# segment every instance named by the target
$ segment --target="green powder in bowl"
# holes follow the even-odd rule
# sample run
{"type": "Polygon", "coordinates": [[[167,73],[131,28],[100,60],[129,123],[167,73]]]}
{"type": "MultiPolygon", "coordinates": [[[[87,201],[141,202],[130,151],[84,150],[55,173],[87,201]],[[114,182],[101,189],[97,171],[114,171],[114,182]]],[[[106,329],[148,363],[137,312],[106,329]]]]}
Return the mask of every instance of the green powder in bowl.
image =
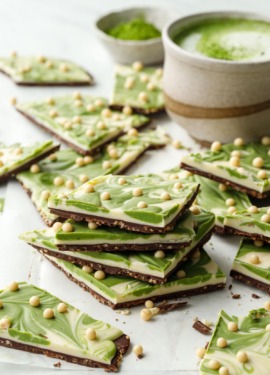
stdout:
{"type": "Polygon", "coordinates": [[[111,36],[118,39],[127,40],[146,40],[161,37],[161,32],[152,24],[147,22],[142,18],[135,18],[128,22],[124,22],[120,23],[114,27],[107,30],[106,33],[111,36]]]}

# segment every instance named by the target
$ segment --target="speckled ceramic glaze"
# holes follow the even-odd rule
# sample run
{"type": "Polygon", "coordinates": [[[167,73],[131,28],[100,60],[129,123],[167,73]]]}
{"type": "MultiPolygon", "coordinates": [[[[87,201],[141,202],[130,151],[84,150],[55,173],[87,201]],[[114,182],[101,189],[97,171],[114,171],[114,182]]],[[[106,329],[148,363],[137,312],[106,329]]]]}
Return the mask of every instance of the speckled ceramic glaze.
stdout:
{"type": "Polygon", "coordinates": [[[163,40],[165,51],[164,85],[166,109],[170,117],[188,131],[191,136],[202,143],[207,143],[217,140],[224,142],[230,142],[237,137],[242,136],[246,141],[257,140],[262,136],[270,134],[270,59],[262,61],[232,61],[215,59],[191,53],[179,47],[173,40],[180,30],[194,24],[200,23],[206,20],[220,18],[244,18],[258,20],[270,21],[270,19],[261,15],[242,12],[215,12],[213,13],[202,13],[181,18],[168,25],[163,31],[163,40]]]}

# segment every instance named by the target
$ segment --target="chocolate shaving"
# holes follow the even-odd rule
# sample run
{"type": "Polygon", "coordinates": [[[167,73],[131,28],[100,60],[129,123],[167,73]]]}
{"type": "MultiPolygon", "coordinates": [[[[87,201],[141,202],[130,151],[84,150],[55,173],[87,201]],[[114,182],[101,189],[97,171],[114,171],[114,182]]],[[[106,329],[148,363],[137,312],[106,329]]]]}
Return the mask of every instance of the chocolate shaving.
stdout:
{"type": "Polygon", "coordinates": [[[260,299],[261,297],[254,293],[253,292],[252,297],[256,299],[260,299]]]}
{"type": "Polygon", "coordinates": [[[232,294],[232,298],[234,299],[238,299],[242,297],[241,296],[240,294],[232,294]]]}
{"type": "Polygon", "coordinates": [[[59,362],[55,363],[54,362],[54,367],[59,368],[61,367],[61,363],[59,362]]]}
{"type": "Polygon", "coordinates": [[[208,326],[202,323],[201,321],[197,320],[196,320],[192,327],[201,333],[206,335],[210,333],[211,332],[211,328],[208,326]]]}
{"type": "Polygon", "coordinates": [[[157,306],[155,306],[159,308],[159,312],[160,314],[168,312],[176,309],[181,308],[187,304],[189,302],[183,301],[185,302],[169,303],[161,303],[161,304],[157,306]]]}

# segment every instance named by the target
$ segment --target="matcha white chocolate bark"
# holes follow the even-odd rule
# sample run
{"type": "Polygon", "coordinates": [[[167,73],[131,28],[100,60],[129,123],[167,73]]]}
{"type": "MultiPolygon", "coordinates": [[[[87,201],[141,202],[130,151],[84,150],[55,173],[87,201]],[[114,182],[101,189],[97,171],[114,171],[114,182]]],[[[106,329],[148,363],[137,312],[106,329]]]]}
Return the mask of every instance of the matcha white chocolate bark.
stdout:
{"type": "Polygon", "coordinates": [[[178,272],[170,276],[167,282],[163,284],[152,284],[132,278],[102,273],[102,278],[94,272],[90,273],[86,272],[79,266],[67,261],[47,255],[44,256],[55,266],[63,272],[67,277],[92,294],[100,302],[113,308],[124,307],[130,307],[144,303],[147,299],[156,300],[166,300],[171,298],[184,297],[216,290],[224,288],[226,281],[226,276],[219,268],[217,264],[213,261],[202,248],[190,259],[183,264],[178,272]]]}
{"type": "Polygon", "coordinates": [[[224,223],[226,230],[230,233],[247,237],[256,240],[260,240],[270,242],[270,207],[263,207],[259,208],[256,206],[250,206],[250,208],[246,210],[239,212],[235,212],[226,216],[224,223]]]}
{"type": "Polygon", "coordinates": [[[220,312],[216,326],[202,361],[200,368],[200,375],[221,374],[229,375],[268,374],[270,366],[269,348],[270,332],[270,314],[268,310],[262,309],[258,309],[249,312],[248,316],[239,317],[235,316],[231,316],[224,311],[220,312]]]}
{"type": "MultiPolygon", "coordinates": [[[[111,241],[113,237],[118,238],[117,246],[126,242],[128,233],[132,238],[138,238],[138,242],[144,240],[151,240],[152,237],[167,238],[173,235],[174,239],[180,236],[180,227],[183,235],[188,235],[192,238],[192,243],[188,246],[175,251],[159,251],[164,247],[161,242],[154,253],[138,251],[128,252],[112,252],[113,244],[107,245],[107,252],[83,251],[79,251],[81,242],[85,242],[85,238],[81,239],[79,235],[76,237],[77,251],[73,251],[69,250],[63,251],[59,250],[56,245],[56,237],[59,232],[55,232],[54,228],[23,233],[20,238],[38,250],[40,253],[50,255],[82,266],[105,271],[106,273],[133,277],[147,282],[156,284],[166,282],[169,275],[174,272],[185,259],[199,249],[209,240],[214,226],[214,215],[206,212],[198,215],[194,216],[195,228],[196,233],[194,238],[192,227],[190,227],[190,220],[192,220],[192,215],[188,215],[183,223],[178,225],[173,231],[163,235],[147,235],[129,232],[121,230],[123,236],[119,236],[120,230],[116,228],[106,228],[107,234],[103,228],[98,236],[98,228],[94,233],[93,243],[96,237],[99,242],[101,235],[105,243],[111,241]]],[[[69,221],[76,228],[82,228],[81,233],[86,234],[85,223],[77,223],[69,221]]],[[[93,230],[88,228],[87,235],[89,238],[93,230]]]]}
{"type": "Polygon", "coordinates": [[[46,85],[54,86],[61,85],[69,86],[78,85],[92,85],[93,79],[91,75],[79,66],[71,62],[60,59],[49,58],[44,56],[21,56],[14,53],[9,57],[0,57],[0,70],[11,78],[16,84],[32,86],[46,85]]]}
{"type": "Polygon", "coordinates": [[[17,143],[10,146],[0,145],[0,182],[6,181],[12,176],[24,170],[26,170],[40,160],[46,157],[55,151],[59,150],[59,146],[52,141],[47,141],[42,143],[38,142],[30,144],[23,144],[17,143]]]}
{"type": "Polygon", "coordinates": [[[196,198],[195,207],[190,208],[193,210],[202,209],[211,212],[215,215],[215,228],[217,232],[224,233],[225,231],[224,224],[224,220],[227,214],[231,212],[241,211],[247,209],[252,205],[247,194],[242,192],[237,191],[231,187],[198,175],[192,173],[177,167],[161,174],[168,178],[172,179],[177,178],[192,182],[196,182],[200,184],[200,189],[196,198]]]}
{"type": "Polygon", "coordinates": [[[165,146],[166,142],[166,137],[162,131],[158,129],[155,131],[147,131],[129,135],[128,134],[121,137],[115,142],[110,143],[107,147],[93,157],[89,156],[83,157],[73,150],[67,149],[57,152],[38,164],[38,168],[29,170],[19,174],[16,177],[28,193],[47,225],[51,226],[58,216],[51,213],[48,207],[48,199],[50,195],[69,192],[83,183],[88,180],[103,174],[118,173],[124,171],[138,159],[146,150],[165,146]]]}
{"type": "Polygon", "coordinates": [[[63,196],[59,195],[53,196],[49,199],[48,205],[52,212],[62,217],[74,219],[78,221],[84,220],[91,221],[99,225],[104,224],[110,226],[117,226],[128,230],[149,233],[163,233],[172,229],[180,217],[188,208],[197,195],[199,185],[195,183],[183,183],[179,180],[171,180],[157,181],[156,177],[146,176],[140,176],[108,175],[106,176],[100,176],[89,181],[73,191],[63,196]]]}
{"type": "Polygon", "coordinates": [[[45,100],[17,104],[16,109],[28,118],[34,123],[55,136],[72,148],[84,155],[93,153],[105,144],[117,138],[126,132],[133,128],[138,128],[149,123],[149,119],[143,115],[129,114],[122,112],[113,111],[106,107],[107,102],[104,98],[85,95],[76,92],[72,95],[49,98],[45,100]]]}
{"type": "Polygon", "coordinates": [[[237,280],[261,290],[270,293],[270,244],[265,243],[261,241],[254,241],[246,239],[242,239],[239,249],[233,263],[232,268],[230,275],[237,280]]]}
{"type": "Polygon", "coordinates": [[[115,80],[111,104],[110,102],[112,108],[123,108],[127,106],[132,107],[135,111],[146,114],[158,112],[164,110],[164,100],[162,86],[162,77],[163,73],[161,68],[145,67],[139,62],[135,62],[132,66],[117,65],[115,69],[115,80]]]}
{"type": "Polygon", "coordinates": [[[93,318],[42,289],[30,284],[14,282],[0,292],[1,307],[0,312],[0,345],[29,352],[43,354],[47,356],[90,367],[98,367],[103,368],[107,371],[117,371],[123,355],[127,350],[129,345],[129,338],[124,335],[122,331],[108,324],[93,318]]]}
{"type": "Polygon", "coordinates": [[[231,186],[235,189],[243,192],[258,198],[264,198],[270,195],[270,137],[263,137],[261,142],[245,144],[241,138],[236,139],[233,144],[226,144],[222,145],[218,142],[213,143],[210,150],[200,153],[194,153],[183,157],[181,161],[181,166],[186,169],[192,172],[231,186]]]}

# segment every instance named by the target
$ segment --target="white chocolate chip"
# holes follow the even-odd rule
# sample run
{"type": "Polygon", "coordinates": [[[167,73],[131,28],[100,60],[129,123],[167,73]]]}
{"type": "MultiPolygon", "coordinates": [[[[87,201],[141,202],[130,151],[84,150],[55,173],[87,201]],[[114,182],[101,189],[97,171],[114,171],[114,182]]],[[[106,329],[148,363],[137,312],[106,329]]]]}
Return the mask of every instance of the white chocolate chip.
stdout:
{"type": "Polygon", "coordinates": [[[236,203],[234,199],[232,198],[228,198],[225,203],[226,203],[227,206],[234,206],[236,203]]]}
{"type": "Polygon", "coordinates": [[[249,213],[254,214],[259,212],[259,211],[258,207],[253,205],[254,206],[250,206],[247,210],[249,213]]]}
{"type": "Polygon", "coordinates": [[[141,62],[137,61],[132,64],[132,68],[136,71],[141,71],[143,68],[143,64],[141,62]]]}
{"type": "Polygon", "coordinates": [[[258,264],[260,263],[260,259],[258,255],[254,254],[249,257],[249,262],[252,264],[258,264]]]}
{"type": "Polygon", "coordinates": [[[236,209],[234,206],[230,206],[227,210],[227,211],[229,214],[233,214],[236,213],[237,210],[236,209]]]}
{"type": "Polygon", "coordinates": [[[65,232],[68,233],[73,231],[73,227],[71,223],[67,222],[66,222],[62,225],[62,229],[64,233],[65,232]]]}
{"type": "Polygon", "coordinates": [[[67,64],[61,63],[63,64],[60,64],[59,68],[61,72],[68,72],[69,70],[69,66],[68,68],[67,64]]]}
{"type": "Polygon", "coordinates": [[[264,136],[261,140],[262,145],[266,146],[270,146],[270,137],[268,136],[264,136]]]}
{"type": "Polygon", "coordinates": [[[75,162],[76,162],[76,165],[80,167],[84,166],[85,164],[84,158],[82,157],[78,157],[75,162]]]}
{"type": "Polygon", "coordinates": [[[128,136],[133,137],[137,137],[139,133],[138,133],[137,129],[133,128],[131,128],[130,130],[129,128],[128,134],[127,132],[128,136]]]}
{"type": "Polygon", "coordinates": [[[111,151],[110,149],[108,153],[109,155],[112,159],[117,159],[119,155],[118,156],[118,152],[117,149],[111,149],[111,151]]]}
{"type": "Polygon", "coordinates": [[[83,183],[87,182],[89,179],[89,177],[87,175],[83,174],[82,173],[79,177],[79,180],[83,183]]]}
{"type": "Polygon", "coordinates": [[[103,130],[107,128],[106,124],[102,121],[100,121],[97,123],[97,127],[99,130],[103,130]]]}
{"type": "Polygon", "coordinates": [[[143,83],[145,83],[149,82],[149,76],[146,74],[141,74],[140,77],[140,81],[143,83]]]}
{"type": "Polygon", "coordinates": [[[75,104],[76,108],[77,106],[78,108],[83,106],[83,102],[80,100],[76,100],[74,104],[75,104]]]}
{"type": "Polygon", "coordinates": [[[91,193],[95,191],[94,186],[92,184],[88,183],[89,184],[85,184],[83,187],[84,194],[85,193],[91,193]]]}
{"type": "Polygon", "coordinates": [[[94,230],[98,228],[98,225],[96,223],[92,222],[88,222],[88,227],[89,229],[94,230]]]}
{"type": "Polygon", "coordinates": [[[96,331],[96,330],[92,328],[88,328],[85,333],[86,334],[86,338],[89,340],[95,340],[97,338],[96,331]]]}
{"type": "Polygon", "coordinates": [[[233,150],[231,153],[231,156],[234,157],[240,158],[241,156],[241,151],[237,150],[233,150]]]}
{"type": "Polygon", "coordinates": [[[221,183],[221,185],[220,183],[218,187],[219,189],[219,190],[223,192],[227,190],[227,186],[226,185],[221,183]]]}
{"type": "Polygon", "coordinates": [[[46,190],[45,190],[41,192],[41,199],[44,200],[48,200],[51,194],[50,191],[46,190]]]}
{"type": "Polygon", "coordinates": [[[270,223],[270,214],[264,214],[266,215],[262,215],[261,220],[261,222],[268,223],[270,223]]]}
{"type": "Polygon", "coordinates": [[[142,91],[142,93],[141,91],[138,95],[138,99],[143,102],[147,102],[148,101],[148,97],[147,93],[142,91]]]}
{"type": "Polygon", "coordinates": [[[238,327],[237,323],[236,323],[232,321],[227,324],[227,329],[232,332],[234,332],[238,331],[238,327]]]}
{"type": "Polygon", "coordinates": [[[234,141],[234,145],[238,147],[244,146],[245,143],[243,139],[241,138],[236,138],[234,141]]]}
{"type": "Polygon", "coordinates": [[[133,110],[130,106],[126,105],[127,106],[124,106],[122,110],[123,114],[128,116],[131,115],[132,115],[133,111],[133,110]]]}
{"type": "Polygon", "coordinates": [[[175,189],[181,189],[183,186],[181,182],[176,182],[173,187],[175,189]]]}
{"type": "Polygon", "coordinates": [[[154,83],[150,82],[147,84],[147,90],[152,91],[156,90],[156,85],[154,83]]]}
{"type": "Polygon", "coordinates": [[[156,68],[155,75],[160,78],[161,76],[162,78],[163,73],[163,69],[162,68],[158,68],[157,70],[156,68]]]}
{"type": "Polygon", "coordinates": [[[93,273],[94,269],[90,266],[88,265],[84,265],[82,268],[83,271],[89,274],[93,273]]]}
{"type": "Polygon", "coordinates": [[[186,272],[183,270],[178,270],[176,274],[177,278],[182,279],[186,277],[186,272]]]}
{"type": "Polygon", "coordinates": [[[135,83],[135,79],[132,77],[127,77],[126,81],[125,82],[124,87],[127,89],[132,89],[134,87],[135,83]]]}
{"type": "Polygon", "coordinates": [[[102,108],[104,105],[104,101],[101,99],[97,99],[94,101],[94,105],[97,107],[102,108]]]}
{"type": "Polygon", "coordinates": [[[143,190],[139,187],[135,188],[134,188],[132,193],[134,197],[135,196],[136,197],[144,195],[143,194],[143,190]]]}
{"type": "Polygon", "coordinates": [[[50,97],[46,99],[46,103],[50,105],[54,105],[55,104],[55,100],[52,98],[50,97]]]}
{"type": "Polygon", "coordinates": [[[60,302],[62,303],[59,303],[57,307],[57,311],[60,313],[66,313],[68,309],[66,303],[60,302]]]}
{"type": "Polygon", "coordinates": [[[36,173],[40,172],[40,168],[38,164],[33,164],[30,169],[31,173],[35,174],[36,173]]]}
{"type": "Polygon", "coordinates": [[[102,164],[102,168],[104,169],[108,169],[112,167],[112,163],[110,161],[106,160],[104,160],[102,164]]]}
{"type": "Polygon", "coordinates": [[[265,309],[269,311],[270,311],[270,301],[268,300],[269,301],[265,301],[264,306],[265,309]]]}
{"type": "Polygon", "coordinates": [[[216,141],[212,143],[211,146],[211,151],[214,152],[220,151],[222,147],[222,144],[218,141],[216,141]]]}
{"type": "Polygon", "coordinates": [[[90,128],[88,129],[87,129],[85,133],[87,137],[88,135],[90,137],[95,135],[95,133],[94,129],[90,128]]]}
{"type": "Polygon", "coordinates": [[[110,194],[109,192],[105,191],[106,192],[102,192],[100,196],[101,200],[110,200],[111,199],[110,194]]]}
{"type": "Polygon", "coordinates": [[[79,91],[75,91],[73,94],[73,98],[76,99],[81,99],[82,97],[81,98],[81,93],[79,91]]]}
{"type": "Polygon", "coordinates": [[[121,185],[123,185],[127,183],[126,179],[122,177],[121,176],[118,180],[118,184],[121,185]]]}
{"type": "Polygon", "coordinates": [[[72,119],[73,123],[80,124],[81,122],[81,117],[78,115],[74,116],[72,119]]]}
{"type": "Polygon", "coordinates": [[[152,315],[153,316],[157,315],[160,311],[160,308],[158,307],[154,307],[149,309],[152,315]]]}
{"type": "Polygon", "coordinates": [[[30,305],[34,307],[36,307],[40,305],[40,300],[38,296],[32,296],[31,298],[30,296],[29,303],[30,305]]]}
{"type": "Polygon", "coordinates": [[[55,186],[60,186],[64,184],[64,180],[63,177],[59,176],[58,176],[56,177],[55,177],[53,181],[55,186]]]}
{"type": "Polygon", "coordinates": [[[86,108],[88,112],[92,112],[95,111],[95,106],[92,104],[88,104],[86,107],[86,108]]]}
{"type": "Polygon", "coordinates": [[[143,349],[142,345],[135,345],[133,349],[133,351],[136,356],[141,358],[142,356],[143,358],[143,349]]]}
{"type": "Polygon", "coordinates": [[[101,113],[102,116],[106,118],[110,118],[112,115],[112,113],[110,109],[108,108],[104,108],[101,113]]]}
{"type": "Polygon", "coordinates": [[[43,312],[43,317],[46,319],[50,319],[54,318],[54,313],[53,309],[49,308],[46,308],[43,312]]]}
{"type": "Polygon", "coordinates": [[[203,359],[205,355],[206,351],[206,349],[204,348],[197,348],[196,350],[196,354],[198,358],[203,359]]]}
{"type": "Polygon", "coordinates": [[[262,168],[264,164],[264,162],[263,158],[259,157],[255,157],[257,158],[254,158],[252,162],[252,166],[256,168],[262,168]]]}
{"type": "Polygon", "coordinates": [[[41,55],[40,54],[37,58],[37,61],[40,63],[45,63],[46,61],[46,60],[45,56],[41,55]]]}
{"type": "Polygon", "coordinates": [[[254,246],[258,247],[262,247],[264,245],[264,241],[256,240],[254,242],[254,246]]]}
{"type": "Polygon", "coordinates": [[[53,109],[53,111],[52,109],[49,113],[49,116],[52,118],[54,118],[58,116],[58,112],[57,111],[53,109]]]}
{"type": "Polygon", "coordinates": [[[91,156],[88,155],[83,158],[85,164],[88,165],[86,164],[91,164],[94,160],[95,159],[91,156]]]}
{"type": "Polygon", "coordinates": [[[232,156],[229,161],[230,165],[235,167],[239,167],[240,165],[240,158],[236,156],[232,156]]]}
{"type": "Polygon", "coordinates": [[[57,159],[57,155],[55,153],[51,153],[53,154],[50,154],[48,158],[49,158],[50,161],[56,161],[57,159]]]}
{"type": "Polygon", "coordinates": [[[199,259],[201,255],[200,250],[196,250],[192,255],[192,259],[194,260],[199,259]]]}
{"type": "Polygon", "coordinates": [[[152,314],[150,310],[145,308],[140,311],[140,316],[142,320],[147,321],[151,319],[152,319],[152,314]]]}
{"type": "Polygon", "coordinates": [[[139,203],[138,201],[137,208],[147,208],[148,206],[146,202],[142,201],[140,201],[139,203]]]}
{"type": "Polygon", "coordinates": [[[200,214],[201,210],[200,209],[197,205],[193,205],[188,209],[195,215],[196,215],[200,214]]]}
{"type": "Polygon", "coordinates": [[[147,300],[145,303],[145,307],[148,309],[150,309],[154,307],[154,302],[150,300],[147,300]]]}
{"type": "Polygon", "coordinates": [[[65,121],[64,124],[64,128],[67,130],[69,130],[73,128],[73,124],[69,121],[65,121]]]}
{"type": "Polygon", "coordinates": [[[20,290],[19,289],[19,286],[17,282],[15,281],[13,281],[9,286],[9,290],[13,292],[16,291],[20,290]]]}
{"type": "Polygon", "coordinates": [[[0,329],[4,329],[6,330],[10,328],[12,324],[11,319],[7,317],[5,317],[1,319],[0,322],[0,329]]]}
{"type": "Polygon", "coordinates": [[[99,280],[103,280],[106,276],[104,271],[100,270],[99,270],[95,272],[94,275],[95,279],[99,280]]]}
{"type": "Polygon", "coordinates": [[[248,357],[247,353],[243,351],[239,351],[238,353],[237,351],[236,358],[239,362],[244,363],[248,361],[248,357]]]}
{"type": "Polygon", "coordinates": [[[14,106],[17,104],[17,100],[16,97],[12,97],[10,100],[10,104],[14,106]]]}
{"type": "Polygon", "coordinates": [[[210,360],[207,365],[208,367],[209,368],[214,370],[218,370],[221,366],[220,362],[216,360],[212,359],[214,360],[210,360]]]}
{"type": "Polygon", "coordinates": [[[222,337],[219,337],[217,340],[217,346],[220,348],[225,348],[227,345],[227,340],[222,337]]]}
{"type": "Polygon", "coordinates": [[[226,367],[223,366],[219,368],[219,375],[230,375],[229,369],[226,367]]]}
{"type": "Polygon", "coordinates": [[[171,199],[171,195],[167,192],[163,192],[160,197],[162,200],[170,200],[171,199]]]}
{"type": "Polygon", "coordinates": [[[267,179],[268,178],[267,173],[265,170],[260,170],[259,172],[258,170],[257,177],[260,179],[267,179]]]}
{"type": "Polygon", "coordinates": [[[65,186],[69,189],[74,189],[75,188],[75,184],[74,184],[73,180],[67,180],[65,184],[65,186]]]}
{"type": "Polygon", "coordinates": [[[173,140],[172,145],[175,149],[178,149],[182,148],[182,143],[178,140],[173,140]]]}
{"type": "Polygon", "coordinates": [[[158,250],[154,253],[154,257],[159,259],[163,259],[165,256],[165,254],[163,250],[158,250]]]}
{"type": "Polygon", "coordinates": [[[17,57],[17,52],[16,51],[12,51],[10,54],[10,57],[15,58],[17,57]]]}
{"type": "Polygon", "coordinates": [[[53,228],[54,232],[58,232],[62,227],[63,223],[59,222],[55,222],[53,225],[53,228]]]}

